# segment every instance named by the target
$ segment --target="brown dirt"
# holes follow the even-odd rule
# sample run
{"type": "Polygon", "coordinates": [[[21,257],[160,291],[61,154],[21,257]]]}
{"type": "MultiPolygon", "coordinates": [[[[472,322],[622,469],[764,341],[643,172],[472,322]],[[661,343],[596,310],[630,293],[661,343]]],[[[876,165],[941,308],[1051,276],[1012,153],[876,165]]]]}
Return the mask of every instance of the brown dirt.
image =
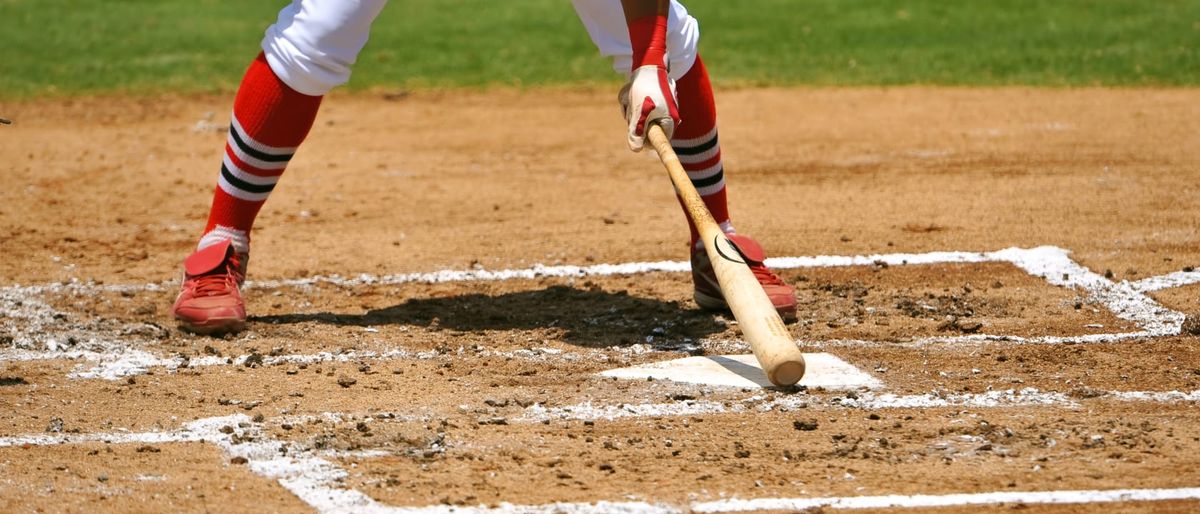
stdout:
{"type": "MultiPolygon", "coordinates": [[[[326,455],[349,473],[342,483],[391,506],[648,500],[676,504],[721,499],[1200,486],[1200,419],[1194,403],[1117,401],[1105,391],[1200,391],[1200,341],[1195,334],[1088,345],[911,345],[921,337],[966,335],[1069,336],[1137,330],[1081,291],[1064,289],[1003,263],[792,269],[780,274],[799,289],[800,321],[788,327],[807,350],[832,352],[886,383],[885,393],[939,396],[1028,388],[1065,395],[1074,405],[862,409],[843,406],[847,391],[770,392],[598,379],[597,371],[685,356],[746,351],[730,318],[695,310],[686,273],[479,282],[279,286],[247,289],[251,327],[238,337],[214,338],[178,334],[168,314],[178,267],[203,225],[225,134],[196,122],[227,123],[228,98],[110,98],[0,104],[16,124],[0,128],[0,157],[8,187],[0,191],[0,285],[70,282],[167,286],[119,291],[84,287],[2,299],[14,313],[39,300],[60,313],[36,327],[14,316],[0,326],[0,351],[13,351],[21,336],[38,329],[65,349],[129,347],[187,360],[229,358],[231,363],[172,371],[162,367],[120,381],[68,378],[95,365],[85,360],[16,361],[0,355],[0,437],[63,433],[168,431],[199,418],[243,413],[281,443],[326,455]],[[704,401],[754,407],[774,400],[804,402],[805,408],[608,420],[528,419],[531,408],[704,401]],[[276,362],[276,357],[322,352],[345,356],[345,362],[276,362]],[[366,352],[405,351],[383,360],[366,352]]],[[[1200,92],[1192,90],[895,89],[728,91],[720,96],[732,207],[739,230],[757,236],[772,255],[843,255],[1059,245],[1094,271],[1131,281],[1200,265],[1200,92]]],[[[251,280],[432,271],[684,259],[684,224],[655,159],[626,152],[606,91],[499,92],[460,94],[416,93],[396,102],[368,95],[334,96],[259,219],[251,280]]],[[[0,447],[0,510],[123,511],[158,505],[162,509],[304,511],[307,507],[273,481],[252,473],[209,444],[168,442],[138,453],[138,444],[0,447]]],[[[1150,293],[1166,307],[1200,316],[1196,285],[1150,293]]],[[[1197,501],[1112,504],[1128,511],[1196,510],[1197,501]]],[[[1063,506],[1024,505],[1031,512],[1071,512],[1063,506]]]]}
{"type": "Polygon", "coordinates": [[[0,508],[5,512],[103,512],[208,511],[301,510],[304,506],[277,484],[259,479],[243,466],[230,463],[219,449],[200,443],[149,444],[89,444],[0,449],[0,491],[0,508]]]}

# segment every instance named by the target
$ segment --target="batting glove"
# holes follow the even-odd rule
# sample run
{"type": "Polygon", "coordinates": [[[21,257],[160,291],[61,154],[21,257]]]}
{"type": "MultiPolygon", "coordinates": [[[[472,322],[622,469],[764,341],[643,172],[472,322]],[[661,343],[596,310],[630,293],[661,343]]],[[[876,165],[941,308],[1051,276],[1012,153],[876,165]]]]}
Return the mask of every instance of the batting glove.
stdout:
{"type": "Polygon", "coordinates": [[[665,67],[653,65],[645,65],[634,70],[630,82],[626,84],[618,95],[628,126],[627,142],[630,149],[635,152],[643,150],[646,131],[652,123],[660,123],[668,138],[672,137],[674,129],[680,122],[677,104],[674,81],[669,78],[665,67]]]}

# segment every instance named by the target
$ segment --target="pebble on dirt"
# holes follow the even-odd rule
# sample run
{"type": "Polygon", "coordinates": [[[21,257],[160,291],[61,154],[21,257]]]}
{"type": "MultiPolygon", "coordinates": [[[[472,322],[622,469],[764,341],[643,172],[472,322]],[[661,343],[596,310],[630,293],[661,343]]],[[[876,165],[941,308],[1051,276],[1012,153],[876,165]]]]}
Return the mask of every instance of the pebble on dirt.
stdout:
{"type": "Polygon", "coordinates": [[[810,420],[798,420],[793,422],[794,429],[801,431],[812,431],[817,429],[819,425],[815,418],[810,420]]]}
{"type": "Polygon", "coordinates": [[[55,417],[50,420],[46,429],[46,432],[51,433],[60,433],[64,431],[64,422],[61,418],[55,417]]]}
{"type": "Polygon", "coordinates": [[[1200,316],[1194,315],[1187,315],[1181,327],[1183,333],[1194,335],[1200,335],[1200,316]]]}

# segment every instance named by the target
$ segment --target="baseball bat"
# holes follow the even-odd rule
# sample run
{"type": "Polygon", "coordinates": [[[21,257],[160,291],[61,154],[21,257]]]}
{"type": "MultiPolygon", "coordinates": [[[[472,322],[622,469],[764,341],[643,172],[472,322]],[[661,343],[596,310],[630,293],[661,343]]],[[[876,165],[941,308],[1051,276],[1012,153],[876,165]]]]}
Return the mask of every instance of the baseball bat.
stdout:
{"type": "Polygon", "coordinates": [[[648,127],[647,136],[659,156],[684,204],[686,212],[697,228],[725,299],[753,352],[771,383],[783,387],[794,385],[801,379],[805,371],[803,355],[791,337],[778,313],[738,250],[727,238],[708,210],[681,164],[661,126],[656,123],[648,127]]]}

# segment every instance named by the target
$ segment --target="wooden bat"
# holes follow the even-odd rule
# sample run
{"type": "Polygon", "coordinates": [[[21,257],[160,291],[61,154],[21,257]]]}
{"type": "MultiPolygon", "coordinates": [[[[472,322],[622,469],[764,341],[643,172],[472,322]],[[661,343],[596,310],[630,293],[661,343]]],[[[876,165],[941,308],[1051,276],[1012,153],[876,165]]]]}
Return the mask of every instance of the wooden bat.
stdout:
{"type": "Polygon", "coordinates": [[[719,283],[723,295],[753,352],[771,383],[783,387],[794,385],[801,379],[805,371],[803,355],[791,337],[778,313],[738,250],[728,239],[715,221],[682,166],[662,128],[656,123],[648,127],[647,136],[667,170],[676,190],[682,199],[687,214],[697,228],[719,283]]]}

